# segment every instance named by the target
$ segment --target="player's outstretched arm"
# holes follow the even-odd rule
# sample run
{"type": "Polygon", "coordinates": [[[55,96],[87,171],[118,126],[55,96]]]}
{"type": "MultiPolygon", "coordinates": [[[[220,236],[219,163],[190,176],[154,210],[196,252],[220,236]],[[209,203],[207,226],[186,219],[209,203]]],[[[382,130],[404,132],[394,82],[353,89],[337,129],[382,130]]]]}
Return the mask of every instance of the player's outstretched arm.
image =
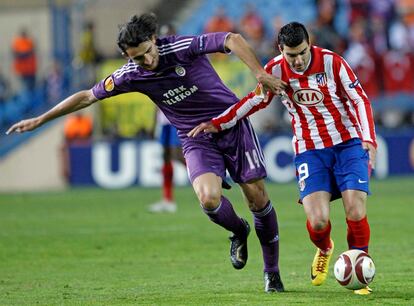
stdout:
{"type": "Polygon", "coordinates": [[[276,77],[266,72],[261,65],[254,52],[251,46],[247,42],[240,34],[230,33],[225,42],[225,47],[230,50],[244,62],[248,66],[255,76],[259,83],[263,85],[265,92],[269,91],[277,95],[282,94],[287,87],[287,83],[276,77]]]}
{"type": "Polygon", "coordinates": [[[47,122],[59,117],[76,111],[89,106],[99,100],[93,95],[92,90],[84,90],[76,93],[70,96],[61,102],[51,109],[37,117],[32,118],[21,121],[13,125],[7,130],[6,135],[14,132],[21,133],[33,130],[39,127],[47,122]]]}
{"type": "Polygon", "coordinates": [[[251,92],[246,96],[236,103],[232,105],[222,113],[210,121],[201,123],[190,131],[186,136],[192,137],[196,137],[200,132],[209,133],[216,133],[226,129],[232,128],[238,121],[244,118],[249,116],[263,108],[267,107],[272,100],[274,94],[265,95],[263,91],[263,87],[260,83],[256,87],[255,91],[251,92]]]}

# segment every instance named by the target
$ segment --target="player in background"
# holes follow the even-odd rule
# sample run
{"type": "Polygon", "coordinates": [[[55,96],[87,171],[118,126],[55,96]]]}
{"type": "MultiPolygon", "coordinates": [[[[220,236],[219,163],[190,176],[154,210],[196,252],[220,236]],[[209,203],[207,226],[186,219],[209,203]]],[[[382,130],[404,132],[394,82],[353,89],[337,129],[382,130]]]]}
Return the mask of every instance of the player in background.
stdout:
{"type": "Polygon", "coordinates": [[[177,134],[177,130],[169,121],[161,111],[157,108],[156,117],[156,123],[157,127],[155,129],[159,134],[159,140],[162,146],[163,150],[162,182],[162,197],[161,201],[151,204],[148,211],[155,213],[167,212],[172,213],[176,212],[177,208],[177,204],[174,200],[174,195],[173,191],[174,187],[173,176],[174,171],[173,164],[173,160],[176,160],[185,165],[185,160],[183,155],[180,141],[177,134]]]}
{"type": "Polygon", "coordinates": [[[250,230],[248,222],[237,215],[230,201],[221,193],[227,169],[233,180],[240,185],[253,216],[256,233],[262,247],[264,266],[265,292],[285,291],[279,273],[279,237],[276,213],[266,191],[263,179],[266,175],[262,151],[255,134],[248,119],[242,120],[229,130],[216,135],[206,134],[188,138],[187,133],[195,126],[213,117],[217,116],[239,100],[223,83],[208,60],[206,54],[218,52],[225,53],[232,52],[246,64],[259,82],[269,91],[279,95],[282,81],[267,73],[260,64],[252,49],[241,35],[228,32],[208,33],[198,36],[169,36],[157,40],[157,20],[154,14],[144,14],[140,16],[135,16],[120,28],[117,42],[122,54],[129,60],[126,64],[90,89],[77,92],[40,116],[21,121],[11,126],[7,133],[30,131],[53,119],[89,106],[99,100],[124,93],[137,91],[148,95],[177,129],[182,145],[190,180],[203,210],[212,221],[232,233],[230,247],[230,258],[234,268],[239,269],[244,267],[248,259],[247,240],[250,230]]]}
{"type": "MultiPolygon", "coordinates": [[[[162,197],[161,201],[151,204],[148,211],[156,213],[167,212],[174,213],[177,209],[177,205],[175,201],[173,192],[174,186],[173,178],[174,174],[174,170],[172,161],[177,160],[185,165],[185,160],[183,155],[180,141],[177,134],[177,130],[160,110],[157,108],[156,115],[156,125],[154,129],[159,135],[159,140],[162,146],[163,150],[162,182],[162,197]]],[[[161,26],[159,31],[160,37],[176,35],[175,27],[171,24],[165,24],[161,26]]]]}
{"type": "MultiPolygon", "coordinates": [[[[307,219],[306,225],[311,240],[318,248],[311,267],[311,283],[316,286],[323,284],[327,276],[330,261],[335,245],[330,237],[331,228],[330,217],[330,202],[342,196],[348,229],[347,240],[350,249],[360,249],[368,252],[370,233],[366,209],[366,199],[369,192],[369,181],[371,169],[375,165],[376,145],[376,136],[370,102],[356,76],[343,58],[331,51],[310,45],[308,32],[302,24],[293,21],[280,29],[277,41],[281,54],[270,61],[265,67],[267,72],[281,79],[288,84],[279,98],[289,112],[293,131],[293,145],[295,153],[295,163],[300,196],[307,219]]],[[[255,90],[211,121],[203,123],[193,129],[188,135],[197,138],[201,132],[216,132],[228,129],[247,116],[268,105],[273,97],[272,93],[265,94],[259,83],[255,90]]],[[[368,287],[354,292],[358,294],[369,294],[372,290],[368,287]]]]}

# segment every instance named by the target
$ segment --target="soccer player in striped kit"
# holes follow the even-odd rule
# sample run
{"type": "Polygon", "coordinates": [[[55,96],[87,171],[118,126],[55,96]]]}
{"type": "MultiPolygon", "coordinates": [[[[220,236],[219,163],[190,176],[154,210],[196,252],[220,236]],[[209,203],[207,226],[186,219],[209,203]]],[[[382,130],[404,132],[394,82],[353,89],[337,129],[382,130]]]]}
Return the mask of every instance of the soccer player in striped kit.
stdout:
{"type": "MultiPolygon", "coordinates": [[[[310,45],[308,32],[302,24],[293,22],[282,27],[278,35],[278,44],[281,54],[268,62],[265,68],[268,73],[280,78],[279,89],[285,91],[273,103],[283,103],[289,112],[293,134],[293,145],[295,153],[295,163],[301,202],[307,217],[307,228],[311,240],[318,248],[311,267],[311,283],[316,286],[323,284],[327,276],[330,261],[335,245],[330,237],[331,226],[330,221],[330,202],[342,196],[348,230],[347,237],[349,249],[360,249],[368,252],[370,233],[366,209],[366,200],[369,189],[370,172],[374,165],[376,152],[376,137],[372,111],[370,102],[353,71],[343,58],[331,51],[310,45]]],[[[203,132],[218,132],[232,127],[238,121],[267,106],[275,95],[271,93],[265,93],[259,83],[254,91],[211,121],[200,124],[190,132],[188,136],[196,136],[203,132]]],[[[358,294],[369,294],[372,290],[368,287],[354,292],[358,294]]]]}
{"type": "Polygon", "coordinates": [[[119,29],[118,46],[124,56],[128,59],[128,63],[97,84],[92,89],[80,91],[62,101],[52,109],[37,117],[21,121],[11,126],[7,133],[30,131],[53,119],[89,106],[98,101],[112,96],[135,91],[147,94],[176,128],[182,145],[190,180],[203,210],[212,221],[232,233],[230,247],[230,258],[234,268],[242,270],[248,259],[247,240],[250,230],[248,222],[237,215],[230,201],[222,193],[222,185],[225,181],[226,169],[234,181],[240,185],[254,218],[255,229],[262,248],[264,268],[265,292],[284,292],[284,287],[279,275],[279,235],[276,213],[266,191],[263,179],[266,175],[262,151],[254,131],[248,119],[242,120],[232,128],[217,135],[206,134],[188,138],[187,133],[195,126],[216,116],[239,100],[223,83],[208,60],[206,54],[218,52],[225,53],[232,52],[246,64],[259,82],[274,94],[279,94],[278,84],[279,80],[266,72],[260,64],[252,49],[241,35],[227,32],[217,33],[209,33],[198,36],[169,36],[162,38],[156,38],[158,24],[154,14],[144,14],[140,16],[134,16],[119,29]]]}

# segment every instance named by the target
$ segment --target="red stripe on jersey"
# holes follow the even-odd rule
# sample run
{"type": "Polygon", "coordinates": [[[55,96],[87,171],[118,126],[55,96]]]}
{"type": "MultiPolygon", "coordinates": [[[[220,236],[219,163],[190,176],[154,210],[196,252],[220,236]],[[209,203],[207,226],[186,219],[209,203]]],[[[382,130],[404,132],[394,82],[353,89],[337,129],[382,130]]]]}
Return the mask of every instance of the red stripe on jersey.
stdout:
{"type": "Polygon", "coordinates": [[[248,95],[243,98],[238,102],[231,107],[227,112],[222,114],[217,117],[212,119],[212,124],[221,131],[221,124],[223,124],[229,122],[234,118],[237,117],[237,110],[243,106],[248,100],[254,96],[254,92],[250,92],[248,95]]]}
{"type": "MultiPolygon", "coordinates": [[[[324,120],[323,116],[318,110],[316,106],[309,106],[308,109],[314,117],[319,134],[320,138],[321,138],[324,145],[324,147],[329,147],[333,145],[333,142],[331,136],[330,136],[324,120]]],[[[299,81],[301,88],[309,88],[308,78],[300,78],[299,81]]]]}
{"type": "MultiPolygon", "coordinates": [[[[301,107],[295,103],[292,103],[298,115],[302,131],[302,138],[305,142],[305,144],[306,150],[315,149],[315,147],[314,143],[311,139],[309,126],[305,115],[301,107]]],[[[292,122],[292,130],[296,136],[298,132],[295,128],[294,122],[292,122]]],[[[289,99],[294,102],[293,96],[293,92],[289,92],[289,99]]],[[[296,142],[295,146],[298,150],[295,152],[299,152],[298,144],[296,142]]]]}
{"type": "MultiPolygon", "coordinates": [[[[335,126],[337,130],[340,134],[342,141],[346,141],[350,139],[351,135],[343,123],[341,118],[341,114],[335,105],[332,100],[332,97],[329,91],[328,91],[326,95],[325,94],[324,104],[333,118],[335,126]]],[[[335,76],[335,83],[337,84],[341,84],[337,80],[335,76]]],[[[337,89],[336,92],[340,92],[340,90],[337,85],[337,89]]],[[[333,76],[337,75],[334,70],[333,76]]],[[[334,63],[333,65],[333,70],[335,69],[334,63]]],[[[335,57],[334,56],[333,61],[335,61],[335,57]]],[[[321,87],[320,85],[319,88],[321,87]]]]}
{"type": "MultiPolygon", "coordinates": [[[[340,57],[334,57],[333,62],[333,69],[335,82],[337,85],[337,92],[342,92],[346,94],[345,90],[340,87],[342,87],[342,83],[339,77],[340,65],[341,67],[342,61],[340,57]]],[[[359,126],[359,125],[356,119],[350,110],[349,105],[345,102],[348,102],[346,98],[340,96],[340,99],[343,105],[347,115],[353,126],[359,126]]],[[[362,139],[361,131],[357,128],[357,132],[360,139],[362,139]]],[[[351,102],[353,100],[348,97],[348,98],[351,102]]],[[[353,104],[355,108],[355,104],[353,103],[353,104]]]]}
{"type": "MultiPolygon", "coordinates": [[[[268,93],[267,99],[263,100],[259,103],[255,105],[250,104],[252,98],[254,98],[257,93],[255,92],[251,92],[243,98],[238,102],[229,108],[224,112],[211,120],[212,124],[219,130],[222,130],[223,125],[227,124],[235,119],[240,120],[251,115],[259,110],[264,108],[268,106],[271,101],[273,97],[273,93],[268,93]]],[[[234,120],[234,124],[236,123],[234,120]]]]}

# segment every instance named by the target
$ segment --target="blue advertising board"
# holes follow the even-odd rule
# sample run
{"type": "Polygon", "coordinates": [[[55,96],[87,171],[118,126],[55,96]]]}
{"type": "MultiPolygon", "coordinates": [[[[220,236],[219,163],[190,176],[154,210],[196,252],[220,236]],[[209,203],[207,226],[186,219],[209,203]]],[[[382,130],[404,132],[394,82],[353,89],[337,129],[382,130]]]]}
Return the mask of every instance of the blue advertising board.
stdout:
{"type": "MultiPolygon", "coordinates": [[[[74,186],[92,185],[112,189],[124,188],[134,186],[160,186],[162,179],[162,146],[156,141],[131,141],[116,142],[96,142],[91,144],[73,145],[69,146],[70,174],[70,183],[74,186]]],[[[376,167],[374,175],[379,178],[383,178],[394,175],[414,175],[414,133],[408,132],[403,134],[378,136],[378,149],[376,167]]],[[[290,135],[273,135],[260,138],[265,157],[269,182],[286,183],[295,180],[295,171],[293,163],[293,153],[290,135]]],[[[185,185],[189,183],[185,167],[179,163],[174,163],[174,179],[176,185],[185,185]]]]}

